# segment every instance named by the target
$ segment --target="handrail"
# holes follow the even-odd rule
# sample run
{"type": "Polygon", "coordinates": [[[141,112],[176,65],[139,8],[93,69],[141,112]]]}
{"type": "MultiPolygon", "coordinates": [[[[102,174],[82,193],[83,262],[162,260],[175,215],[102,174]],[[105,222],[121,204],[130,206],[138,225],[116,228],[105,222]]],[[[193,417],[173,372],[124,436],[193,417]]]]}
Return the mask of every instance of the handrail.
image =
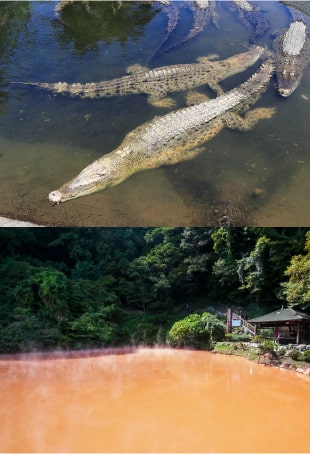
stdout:
{"type": "Polygon", "coordinates": [[[243,327],[253,335],[257,334],[256,333],[256,327],[247,321],[239,315],[233,312],[232,315],[232,319],[235,320],[241,320],[241,326],[243,327]]]}

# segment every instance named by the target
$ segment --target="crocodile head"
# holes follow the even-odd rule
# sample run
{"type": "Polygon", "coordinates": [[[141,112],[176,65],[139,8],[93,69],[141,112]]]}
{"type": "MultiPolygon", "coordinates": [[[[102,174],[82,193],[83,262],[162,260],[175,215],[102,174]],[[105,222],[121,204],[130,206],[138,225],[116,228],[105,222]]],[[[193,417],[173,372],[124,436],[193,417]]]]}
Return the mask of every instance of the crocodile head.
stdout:
{"type": "Polygon", "coordinates": [[[95,161],[85,168],[74,178],[70,181],[66,183],[57,190],[55,190],[49,193],[48,198],[49,202],[54,205],[58,205],[63,202],[83,196],[102,190],[120,183],[124,178],[123,176],[122,167],[114,166],[114,162],[113,157],[103,156],[103,157],[95,161]]]}
{"type": "Polygon", "coordinates": [[[297,67],[284,68],[277,72],[277,77],[278,91],[281,96],[286,97],[290,96],[296,89],[300,83],[302,76],[302,71],[299,71],[297,67]]]}

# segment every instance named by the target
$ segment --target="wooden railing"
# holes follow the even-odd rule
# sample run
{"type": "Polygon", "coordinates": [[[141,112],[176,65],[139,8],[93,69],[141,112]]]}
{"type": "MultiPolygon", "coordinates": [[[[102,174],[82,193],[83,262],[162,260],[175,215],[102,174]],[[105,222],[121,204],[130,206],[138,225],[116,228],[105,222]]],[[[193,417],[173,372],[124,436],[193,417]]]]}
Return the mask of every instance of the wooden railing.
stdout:
{"type": "Polygon", "coordinates": [[[243,327],[244,331],[249,333],[254,336],[256,333],[256,327],[243,318],[239,315],[235,313],[232,313],[232,319],[235,320],[240,320],[241,322],[241,327],[243,327]]]}

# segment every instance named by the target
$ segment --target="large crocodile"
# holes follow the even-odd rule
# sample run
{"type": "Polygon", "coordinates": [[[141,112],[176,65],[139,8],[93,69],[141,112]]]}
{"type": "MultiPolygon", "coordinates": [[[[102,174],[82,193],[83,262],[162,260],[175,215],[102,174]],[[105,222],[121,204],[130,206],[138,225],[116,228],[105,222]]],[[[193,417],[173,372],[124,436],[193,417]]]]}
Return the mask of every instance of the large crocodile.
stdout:
{"type": "Polygon", "coordinates": [[[164,165],[170,165],[193,158],[202,151],[201,146],[225,127],[233,128],[245,131],[253,127],[259,119],[268,118],[274,113],[274,109],[264,108],[248,111],[243,119],[236,112],[246,109],[260,98],[260,93],[264,91],[274,70],[274,64],[269,58],[252,77],[238,87],[214,99],[168,113],[162,117],[158,117],[128,133],[118,148],[95,161],[87,167],[77,176],[57,190],[53,191],[49,194],[49,201],[55,204],[86,195],[119,184],[133,174],[142,170],[155,168],[164,165]]]}
{"type": "Polygon", "coordinates": [[[300,83],[303,73],[304,68],[310,64],[310,41],[306,29],[306,24],[301,20],[291,22],[289,28],[275,38],[273,46],[275,55],[276,69],[276,74],[279,92],[282,96],[286,97],[292,94],[296,89],[300,83]]]}
{"type": "Polygon", "coordinates": [[[218,93],[223,93],[218,83],[228,77],[243,71],[256,62],[264,54],[264,48],[257,46],[253,46],[249,51],[238,54],[223,60],[212,60],[207,57],[202,57],[198,58],[198,63],[192,64],[185,64],[166,66],[153,69],[144,68],[138,65],[135,65],[127,69],[131,74],[120,78],[96,83],[88,83],[84,84],[76,83],[70,84],[65,82],[51,83],[22,82],[21,84],[33,86],[51,91],[60,94],[67,94],[74,97],[91,98],[121,96],[125,95],[143,93],[148,95],[149,102],[155,105],[164,106],[169,104],[163,99],[168,93],[186,90],[206,84],[211,88],[218,93]]]}

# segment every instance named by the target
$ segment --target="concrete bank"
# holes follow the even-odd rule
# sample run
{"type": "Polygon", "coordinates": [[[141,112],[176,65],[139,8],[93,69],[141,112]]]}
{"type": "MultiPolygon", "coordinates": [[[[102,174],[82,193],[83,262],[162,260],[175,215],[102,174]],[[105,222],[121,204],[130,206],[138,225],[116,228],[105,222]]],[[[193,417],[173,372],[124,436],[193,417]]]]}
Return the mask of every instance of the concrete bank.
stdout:
{"type": "Polygon", "coordinates": [[[1,217],[0,215],[0,227],[44,227],[37,224],[34,224],[30,222],[16,220],[14,219],[10,219],[5,217],[1,217]]]}

